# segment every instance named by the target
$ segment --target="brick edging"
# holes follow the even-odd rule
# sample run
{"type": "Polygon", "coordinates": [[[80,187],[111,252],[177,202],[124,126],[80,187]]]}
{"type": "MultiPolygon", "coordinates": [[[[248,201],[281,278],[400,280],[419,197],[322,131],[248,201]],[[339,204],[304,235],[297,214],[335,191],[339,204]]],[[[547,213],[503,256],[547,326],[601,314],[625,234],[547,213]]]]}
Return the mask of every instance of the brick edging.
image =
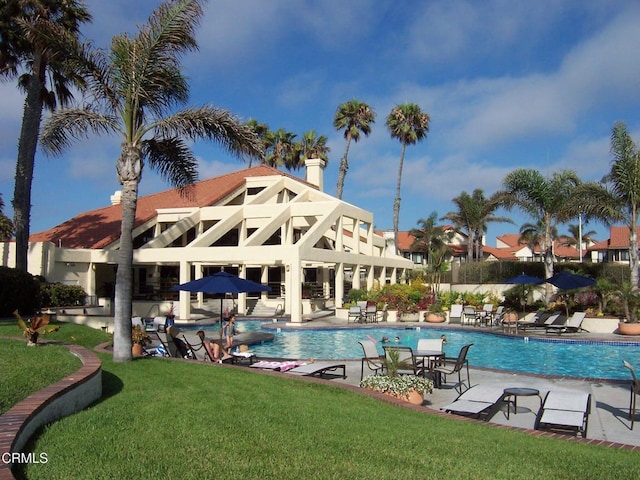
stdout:
{"type": "MultiPolygon", "coordinates": [[[[81,410],[102,396],[102,369],[101,362],[95,353],[83,347],[77,345],[63,344],[68,350],[82,361],[83,366],[73,373],[59,381],[32,394],[14,406],[0,417],[0,455],[20,452],[33,433],[41,426],[81,410]]],[[[0,461],[0,480],[14,480],[10,465],[3,457],[0,461]]]]}

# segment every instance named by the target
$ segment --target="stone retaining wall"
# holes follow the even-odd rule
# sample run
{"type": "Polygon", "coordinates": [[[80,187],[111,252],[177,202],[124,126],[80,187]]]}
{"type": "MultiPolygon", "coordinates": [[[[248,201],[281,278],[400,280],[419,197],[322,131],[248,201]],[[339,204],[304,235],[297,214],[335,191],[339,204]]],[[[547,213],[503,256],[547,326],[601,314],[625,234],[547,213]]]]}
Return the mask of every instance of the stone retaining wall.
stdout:
{"type": "Polygon", "coordinates": [[[66,345],[67,348],[83,362],[83,366],[77,371],[52,385],[34,393],[16,405],[0,417],[0,480],[9,480],[15,478],[11,471],[11,454],[20,452],[34,432],[42,426],[81,410],[97,400],[102,396],[102,375],[101,362],[95,354],[85,348],[75,345],[66,345]]]}

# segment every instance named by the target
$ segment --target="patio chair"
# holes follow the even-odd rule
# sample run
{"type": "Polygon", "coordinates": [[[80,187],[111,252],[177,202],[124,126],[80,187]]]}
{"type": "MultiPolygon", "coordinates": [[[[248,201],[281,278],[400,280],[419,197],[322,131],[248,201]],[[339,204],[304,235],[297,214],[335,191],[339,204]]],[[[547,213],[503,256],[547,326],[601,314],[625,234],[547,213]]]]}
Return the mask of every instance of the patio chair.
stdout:
{"type": "Polygon", "coordinates": [[[463,305],[459,304],[453,304],[450,309],[449,316],[449,323],[451,324],[456,323],[461,324],[462,322],[463,310],[463,305]]]}
{"type": "Polygon", "coordinates": [[[583,330],[581,326],[584,319],[586,315],[586,312],[574,312],[572,316],[566,320],[565,324],[555,324],[555,323],[545,326],[545,333],[553,332],[558,334],[565,333],[575,333],[583,330]]]}
{"type": "Polygon", "coordinates": [[[377,310],[376,314],[376,318],[375,321],[378,322],[382,321],[386,321],[387,311],[388,305],[385,303],[382,309],[383,310],[377,310]]]}
{"type": "Polygon", "coordinates": [[[156,333],[165,351],[167,356],[171,358],[183,358],[179,354],[175,344],[172,337],[170,337],[168,333],[159,331],[156,333]]]}
{"type": "Polygon", "coordinates": [[[631,422],[631,430],[633,430],[636,408],[636,398],[640,391],[640,380],[636,376],[635,372],[633,368],[627,361],[623,360],[624,366],[630,371],[632,378],[630,385],[630,394],[629,415],[629,419],[631,422]]]}
{"type": "Polygon", "coordinates": [[[473,306],[465,306],[463,312],[463,320],[462,324],[473,324],[474,326],[478,324],[480,320],[480,315],[473,306]]]}
{"type": "Polygon", "coordinates": [[[503,319],[504,315],[504,306],[498,306],[492,317],[491,325],[493,326],[497,326],[502,324],[503,319]]]}
{"type": "Polygon", "coordinates": [[[467,358],[468,350],[474,344],[467,344],[462,347],[457,358],[454,359],[450,357],[445,357],[444,363],[443,365],[434,367],[433,371],[435,376],[434,383],[437,388],[440,388],[443,382],[446,383],[446,376],[449,375],[458,374],[458,383],[453,387],[455,388],[459,386],[461,393],[464,382],[462,381],[461,372],[466,365],[467,377],[467,388],[470,387],[469,363],[467,358]]]}
{"type": "Polygon", "coordinates": [[[370,340],[363,340],[359,342],[362,347],[364,355],[361,360],[361,380],[363,379],[364,373],[364,368],[365,364],[376,375],[380,372],[381,374],[384,373],[384,364],[378,352],[374,342],[370,340]]]}
{"type": "Polygon", "coordinates": [[[360,322],[363,320],[363,316],[361,308],[358,306],[353,306],[349,308],[348,315],[348,322],[351,321],[356,322],[360,322]]]}
{"type": "Polygon", "coordinates": [[[572,433],[577,436],[579,434],[586,439],[591,403],[591,394],[583,392],[571,391],[548,391],[536,418],[534,429],[539,430],[547,430],[559,433],[572,433]]]}
{"type": "Polygon", "coordinates": [[[387,370],[389,370],[389,365],[394,363],[392,352],[398,352],[398,361],[399,367],[397,370],[397,374],[404,375],[424,375],[424,366],[416,361],[416,358],[413,354],[413,349],[410,347],[394,345],[383,346],[387,366],[387,370]]]}
{"type": "Polygon", "coordinates": [[[493,320],[493,304],[489,303],[483,305],[483,308],[481,312],[479,312],[479,320],[480,324],[484,324],[486,326],[492,324],[493,320]]]}
{"type": "Polygon", "coordinates": [[[368,322],[375,323],[377,322],[377,305],[374,303],[370,304],[368,304],[365,309],[364,314],[365,322],[370,323],[368,322]]]}
{"type": "Polygon", "coordinates": [[[455,401],[445,406],[440,408],[446,412],[481,419],[488,421],[498,410],[500,405],[505,397],[504,388],[499,386],[475,385],[458,396],[455,401]]]}

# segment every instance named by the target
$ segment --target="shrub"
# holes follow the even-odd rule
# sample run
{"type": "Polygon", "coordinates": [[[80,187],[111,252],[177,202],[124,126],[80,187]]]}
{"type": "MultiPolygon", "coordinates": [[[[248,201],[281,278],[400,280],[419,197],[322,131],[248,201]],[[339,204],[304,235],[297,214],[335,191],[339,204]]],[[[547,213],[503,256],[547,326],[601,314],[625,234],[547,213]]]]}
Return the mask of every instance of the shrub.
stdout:
{"type": "Polygon", "coordinates": [[[40,297],[40,283],[37,278],[28,273],[12,268],[0,266],[0,317],[10,317],[16,309],[30,316],[41,308],[40,297]]]}
{"type": "Polygon", "coordinates": [[[87,294],[80,286],[72,285],[67,285],[59,283],[49,283],[43,285],[42,294],[42,305],[45,306],[59,307],[79,305],[84,305],[86,300],[87,294]]]}

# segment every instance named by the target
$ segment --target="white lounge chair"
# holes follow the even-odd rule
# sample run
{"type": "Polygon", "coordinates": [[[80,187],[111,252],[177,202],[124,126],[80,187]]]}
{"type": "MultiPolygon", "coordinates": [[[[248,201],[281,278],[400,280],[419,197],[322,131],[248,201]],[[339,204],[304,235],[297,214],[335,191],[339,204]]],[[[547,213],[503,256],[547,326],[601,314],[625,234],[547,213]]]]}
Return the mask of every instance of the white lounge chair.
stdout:
{"type": "Polygon", "coordinates": [[[449,316],[449,323],[462,323],[463,307],[463,305],[459,304],[453,304],[450,309],[449,316]]]}
{"type": "Polygon", "coordinates": [[[591,396],[589,393],[574,391],[549,391],[545,397],[536,419],[534,428],[537,430],[548,430],[560,433],[568,433],[581,434],[583,438],[586,438],[591,404],[591,396]]]}
{"type": "Polygon", "coordinates": [[[441,408],[441,410],[451,413],[478,418],[483,418],[486,422],[495,414],[504,398],[504,388],[499,386],[475,385],[464,392],[452,403],[441,408]]]}
{"type": "Polygon", "coordinates": [[[583,330],[581,326],[586,314],[585,312],[576,312],[563,324],[553,324],[545,326],[545,333],[553,332],[558,334],[565,333],[575,333],[583,330]]]}

